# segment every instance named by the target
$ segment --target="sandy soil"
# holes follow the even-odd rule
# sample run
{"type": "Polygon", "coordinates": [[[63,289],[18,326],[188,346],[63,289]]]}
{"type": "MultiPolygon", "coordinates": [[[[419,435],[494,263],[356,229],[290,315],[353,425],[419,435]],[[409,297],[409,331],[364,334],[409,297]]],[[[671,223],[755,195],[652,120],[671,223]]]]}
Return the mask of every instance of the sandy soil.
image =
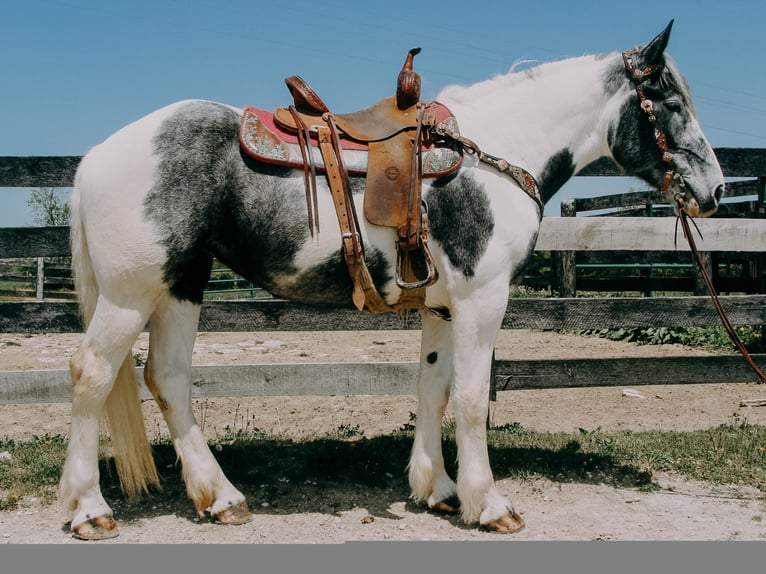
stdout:
{"type": "MultiPolygon", "coordinates": [[[[521,540],[753,540],[766,538],[766,506],[763,492],[737,487],[692,483],[673,476],[653,476],[663,488],[650,494],[631,487],[538,479],[497,481],[502,491],[510,497],[527,522],[527,528],[511,538],[521,540]]],[[[121,536],[110,543],[198,542],[203,543],[325,543],[352,540],[446,540],[505,539],[499,535],[465,527],[454,518],[433,515],[408,502],[406,491],[360,492],[318,493],[336,502],[328,507],[315,501],[277,511],[266,502],[254,510],[254,521],[241,527],[222,527],[197,518],[189,501],[156,502],[145,512],[132,510],[130,520],[121,523],[121,536]]],[[[766,397],[766,389],[756,383],[734,382],[718,385],[639,386],[638,397],[620,387],[578,389],[522,390],[499,393],[491,413],[493,424],[518,423],[531,430],[570,431],[580,429],[664,429],[687,430],[743,422],[766,425],[766,408],[740,407],[740,400],[766,397]]],[[[341,425],[356,426],[368,438],[387,434],[408,422],[416,407],[415,396],[273,397],[196,399],[195,412],[211,440],[228,429],[256,428],[295,437],[335,431],[341,425]]],[[[418,332],[407,331],[317,333],[305,332],[237,333],[200,333],[194,351],[194,364],[244,364],[264,362],[408,361],[417,359],[418,332]]],[[[633,357],[706,353],[676,345],[645,346],[552,332],[503,330],[497,345],[498,359],[534,358],[633,357]]],[[[0,370],[53,369],[65,368],[82,335],[26,335],[0,334],[0,370]]],[[[58,506],[44,507],[30,501],[23,509],[0,514],[0,543],[72,543],[58,506]]],[[[0,405],[0,438],[68,433],[69,404],[36,404],[32,405],[0,405]]],[[[152,436],[166,435],[165,425],[152,401],[144,403],[148,430],[152,436]]],[[[147,339],[142,335],[133,352],[146,354],[147,339]]]]}

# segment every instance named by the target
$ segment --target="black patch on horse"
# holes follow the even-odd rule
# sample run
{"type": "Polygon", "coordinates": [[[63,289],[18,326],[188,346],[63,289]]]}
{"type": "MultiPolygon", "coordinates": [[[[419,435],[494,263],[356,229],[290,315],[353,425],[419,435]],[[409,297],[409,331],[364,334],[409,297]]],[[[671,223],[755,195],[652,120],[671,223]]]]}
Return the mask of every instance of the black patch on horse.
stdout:
{"type": "Polygon", "coordinates": [[[662,153],[655,141],[653,128],[640,107],[637,96],[633,93],[622,105],[619,121],[610,127],[607,134],[607,141],[611,149],[614,160],[625,172],[640,178],[652,185],[659,186],[667,166],[662,160],[662,153]]]}
{"type": "Polygon", "coordinates": [[[172,294],[180,299],[200,303],[214,256],[242,276],[267,289],[271,273],[290,272],[293,259],[308,235],[302,186],[291,170],[259,164],[256,171],[242,160],[238,138],[240,117],[237,112],[223,105],[207,102],[191,102],[164,121],[153,140],[154,151],[159,161],[154,186],[146,197],[144,206],[148,218],[156,225],[168,254],[163,276],[172,294]]]}
{"type": "MultiPolygon", "coordinates": [[[[347,308],[353,304],[352,296],[353,286],[342,250],[340,248],[337,253],[297,276],[291,281],[286,282],[267,290],[275,296],[296,301],[305,301],[317,306],[347,308]]],[[[374,284],[380,288],[394,278],[388,261],[380,251],[366,244],[365,249],[365,259],[369,272],[374,284]]]]}
{"type": "Polygon", "coordinates": [[[538,180],[538,184],[540,188],[543,203],[547,203],[560,188],[573,176],[575,169],[574,158],[572,152],[568,149],[563,149],[551,157],[546,163],[538,180]]]}
{"type": "Polygon", "coordinates": [[[428,208],[430,235],[443,246],[451,264],[468,279],[474,276],[476,266],[485,252],[495,226],[488,196],[482,186],[478,184],[472,176],[462,172],[455,177],[438,178],[432,185],[425,198],[428,208]]]}

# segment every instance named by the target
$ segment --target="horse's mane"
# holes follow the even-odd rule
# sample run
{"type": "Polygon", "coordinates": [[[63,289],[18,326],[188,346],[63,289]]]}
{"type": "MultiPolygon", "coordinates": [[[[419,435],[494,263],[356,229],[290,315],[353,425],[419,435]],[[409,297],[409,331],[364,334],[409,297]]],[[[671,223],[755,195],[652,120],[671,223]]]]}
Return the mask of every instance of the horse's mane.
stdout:
{"type": "MultiPolygon", "coordinates": [[[[485,93],[498,89],[511,88],[524,82],[533,81],[564,64],[571,65],[578,61],[601,61],[617,54],[617,52],[578,56],[541,63],[537,60],[523,59],[517,61],[512,64],[508,72],[495,75],[489,79],[468,85],[455,84],[446,86],[439,94],[439,99],[450,100],[455,102],[466,103],[470,102],[477,93],[485,93]],[[536,64],[530,68],[518,69],[528,64],[536,64]]],[[[665,64],[659,78],[659,88],[664,92],[672,91],[680,94],[691,111],[696,114],[694,108],[689,85],[679,71],[673,58],[665,53],[664,58],[665,64]]]]}
{"type": "Polygon", "coordinates": [[[439,99],[447,99],[457,102],[469,102],[476,93],[483,93],[500,89],[507,89],[528,81],[534,81],[542,76],[548,71],[566,63],[571,64],[578,60],[597,57],[592,55],[566,58],[547,62],[540,62],[539,60],[521,59],[514,62],[506,73],[499,73],[486,80],[481,81],[468,85],[454,84],[444,87],[439,95],[439,99]],[[518,69],[529,64],[535,65],[522,69],[518,69]]]}

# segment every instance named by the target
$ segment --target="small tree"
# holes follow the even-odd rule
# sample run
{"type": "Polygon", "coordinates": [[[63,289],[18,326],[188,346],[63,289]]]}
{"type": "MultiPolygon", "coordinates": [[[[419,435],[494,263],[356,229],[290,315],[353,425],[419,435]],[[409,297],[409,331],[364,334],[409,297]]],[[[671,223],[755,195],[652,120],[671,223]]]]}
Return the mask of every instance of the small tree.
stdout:
{"type": "MultiPolygon", "coordinates": [[[[57,226],[69,224],[71,212],[69,201],[69,194],[67,189],[47,187],[33,189],[27,202],[33,213],[33,224],[40,226],[57,226]]],[[[42,300],[44,296],[45,276],[51,274],[51,270],[46,271],[46,263],[67,264],[69,257],[43,258],[38,256],[37,260],[36,295],[38,300],[42,300]]],[[[53,272],[53,276],[60,275],[60,272],[53,272]]]]}
{"type": "Polygon", "coordinates": [[[45,226],[68,225],[70,220],[70,214],[69,193],[64,189],[47,187],[33,189],[28,202],[33,214],[33,224],[41,226],[45,226]]]}

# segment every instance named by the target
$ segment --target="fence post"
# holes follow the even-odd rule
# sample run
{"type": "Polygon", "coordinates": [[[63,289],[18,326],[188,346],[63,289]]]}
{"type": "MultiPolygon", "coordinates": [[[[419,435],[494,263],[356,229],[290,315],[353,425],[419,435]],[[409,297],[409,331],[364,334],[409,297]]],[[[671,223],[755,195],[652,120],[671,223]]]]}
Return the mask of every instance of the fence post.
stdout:
{"type": "Polygon", "coordinates": [[[37,260],[36,287],[36,297],[37,301],[42,301],[44,298],[44,257],[38,257],[37,260]]]}
{"type": "MultiPolygon", "coordinates": [[[[758,190],[758,194],[756,204],[756,218],[766,218],[766,176],[759,176],[757,180],[758,190]]],[[[766,293],[766,256],[759,254],[756,260],[757,269],[756,274],[758,289],[758,294],[766,293]]],[[[760,327],[760,333],[763,341],[766,336],[766,325],[761,324],[760,327]]]]}
{"type": "MultiPolygon", "coordinates": [[[[766,176],[760,176],[757,181],[758,189],[758,195],[756,203],[756,218],[766,218],[766,176]]],[[[766,258],[762,253],[757,258],[757,271],[758,293],[762,293],[766,292],[766,278],[764,274],[766,273],[766,258]]]]}
{"type": "Polygon", "coordinates": [[[486,423],[486,428],[489,430],[492,426],[492,408],[491,403],[497,401],[497,391],[496,380],[498,369],[497,371],[496,354],[494,349],[493,351],[491,361],[490,383],[489,388],[489,398],[490,404],[488,408],[486,423]]]}
{"type": "MultiPolygon", "coordinates": [[[[708,294],[708,289],[703,277],[700,269],[695,265],[693,260],[693,275],[694,295],[704,295],[708,294]]],[[[699,252],[700,259],[711,280],[715,281],[713,266],[712,254],[709,252],[699,252]]]]}
{"type": "MultiPolygon", "coordinates": [[[[553,275],[552,282],[552,289],[556,291],[559,297],[576,297],[576,278],[575,255],[575,251],[553,251],[551,254],[553,275]]],[[[568,199],[561,202],[561,217],[576,217],[575,199],[568,199]]]]}

